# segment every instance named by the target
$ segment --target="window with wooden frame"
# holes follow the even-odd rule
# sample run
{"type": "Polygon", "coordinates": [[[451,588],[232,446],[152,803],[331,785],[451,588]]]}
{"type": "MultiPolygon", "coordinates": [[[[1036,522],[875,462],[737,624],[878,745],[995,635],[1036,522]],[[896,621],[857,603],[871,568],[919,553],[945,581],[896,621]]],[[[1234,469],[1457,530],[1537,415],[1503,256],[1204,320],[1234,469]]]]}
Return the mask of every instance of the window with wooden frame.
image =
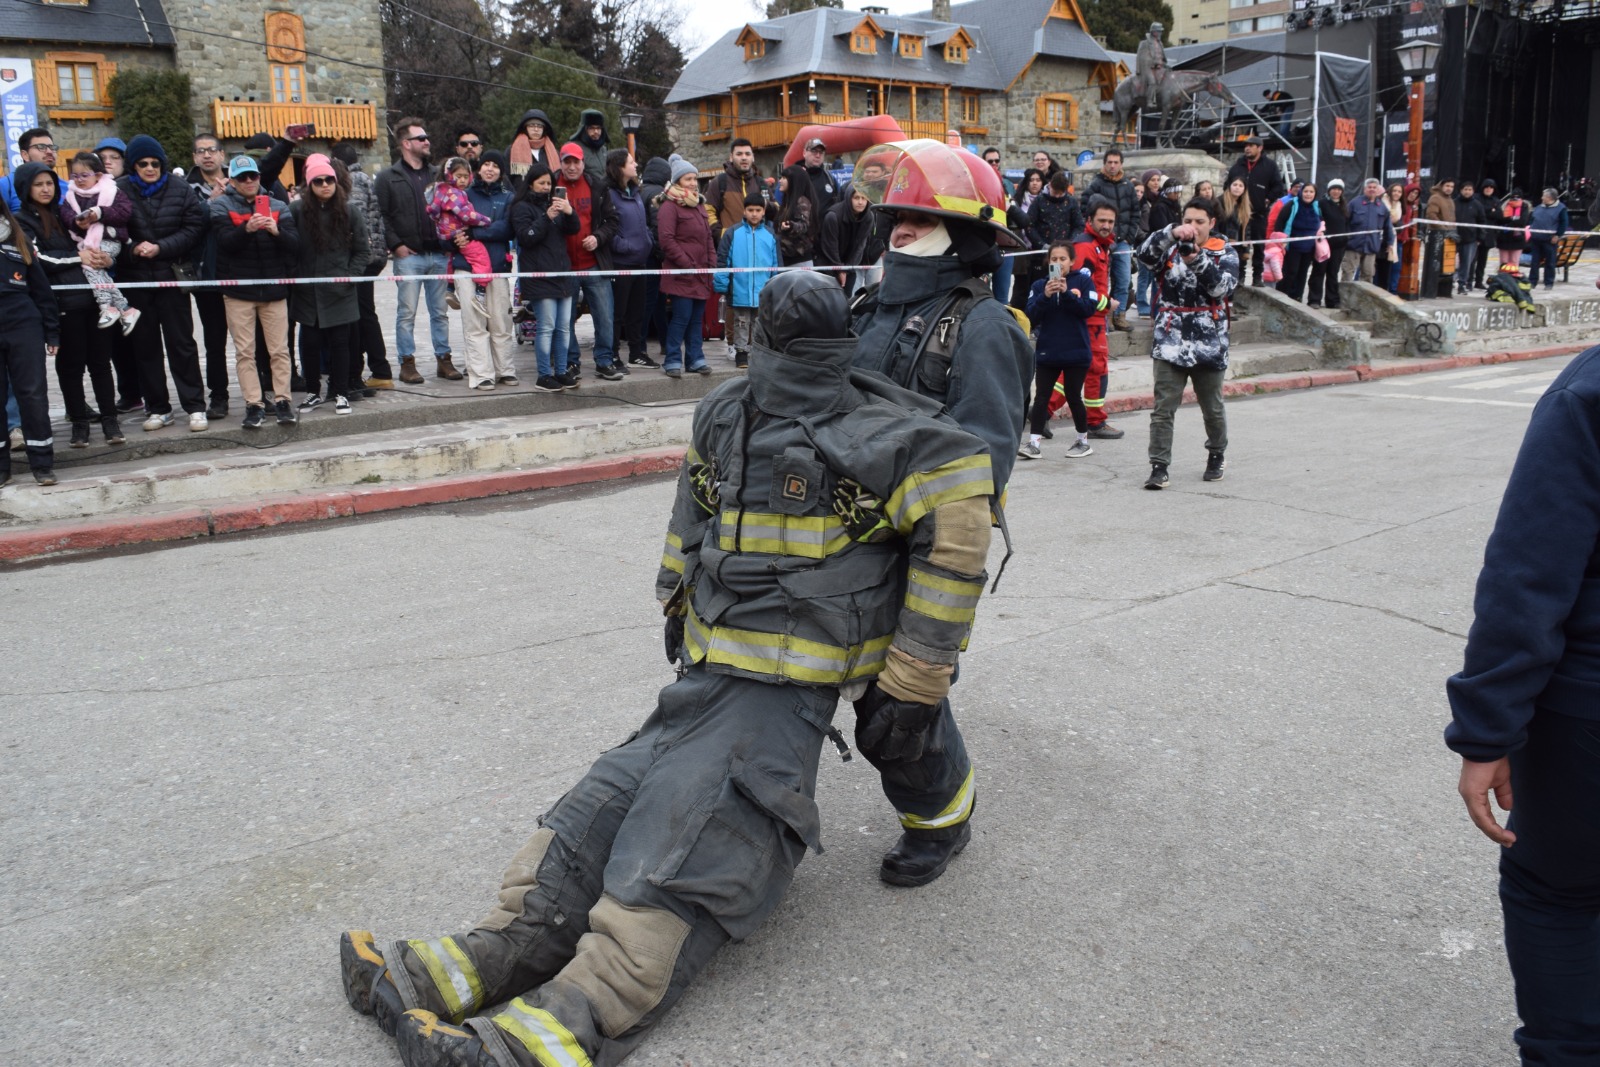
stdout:
{"type": "Polygon", "coordinates": [[[306,58],[304,24],[299,16],[286,12],[268,12],[265,17],[266,38],[272,85],[273,103],[296,103],[306,100],[305,62],[306,58]]]}
{"type": "Polygon", "coordinates": [[[901,35],[899,42],[899,55],[903,58],[922,58],[924,53],[924,40],[921,36],[901,35]]]}
{"type": "Polygon", "coordinates": [[[953,38],[945,44],[944,57],[947,62],[964,64],[968,62],[968,46],[958,38],[953,38]]]}
{"type": "Polygon", "coordinates": [[[872,55],[877,53],[877,37],[871,33],[862,30],[858,30],[851,35],[851,49],[852,53],[872,55]]]}
{"type": "Polygon", "coordinates": [[[745,40],[744,47],[744,55],[745,61],[763,57],[766,51],[766,41],[759,37],[753,36],[745,40]]]}
{"type": "Polygon", "coordinates": [[[976,93],[963,93],[961,97],[962,119],[963,124],[976,124],[981,118],[981,96],[976,93]]]}
{"type": "Polygon", "coordinates": [[[1071,138],[1078,136],[1079,106],[1076,98],[1067,94],[1043,94],[1036,100],[1036,125],[1042,137],[1071,138]]]}
{"type": "Polygon", "coordinates": [[[720,98],[708,98],[701,101],[700,114],[700,127],[702,133],[713,132],[723,130],[726,126],[726,121],[724,117],[724,99],[720,98]]]}
{"type": "MultiPolygon", "coordinates": [[[[77,52],[49,52],[35,63],[35,90],[39,104],[59,108],[65,112],[80,111],[104,112],[111,109],[108,87],[110,80],[116,71],[116,65],[101,54],[77,52]]],[[[73,116],[63,113],[57,116],[65,118],[73,116]]]]}

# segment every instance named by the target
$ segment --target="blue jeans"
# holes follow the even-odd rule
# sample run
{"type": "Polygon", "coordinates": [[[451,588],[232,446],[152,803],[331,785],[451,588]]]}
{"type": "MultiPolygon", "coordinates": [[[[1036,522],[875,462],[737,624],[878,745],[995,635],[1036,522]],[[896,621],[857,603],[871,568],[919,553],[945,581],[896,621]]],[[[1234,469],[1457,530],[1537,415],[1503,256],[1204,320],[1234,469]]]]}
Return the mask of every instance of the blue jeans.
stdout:
{"type": "MultiPolygon", "coordinates": [[[[449,321],[445,297],[445,282],[440,280],[397,282],[396,343],[400,359],[415,358],[416,352],[413,330],[419,292],[425,293],[434,358],[443,359],[450,355],[449,321]]],[[[407,257],[393,260],[393,273],[401,277],[444,273],[447,261],[444,253],[417,253],[407,257]]]]}
{"type": "MultiPolygon", "coordinates": [[[[574,340],[580,292],[586,298],[594,327],[593,357],[596,367],[602,367],[615,363],[613,296],[611,278],[603,276],[577,277],[571,279],[572,304],[570,320],[574,340]]],[[[575,342],[572,349],[575,358],[578,353],[575,342]]]]}
{"type": "Polygon", "coordinates": [[[562,299],[548,298],[532,300],[531,305],[536,318],[535,337],[535,350],[538,378],[564,374],[568,368],[568,355],[571,338],[571,312],[573,301],[570,296],[562,299]]]}
{"type": "Polygon", "coordinates": [[[1113,298],[1117,300],[1119,305],[1117,314],[1124,314],[1128,306],[1132,263],[1131,246],[1127,243],[1119,240],[1112,245],[1110,252],[1109,274],[1113,298]]]}
{"type": "Polygon", "coordinates": [[[705,362],[702,345],[702,334],[705,300],[669,295],[669,320],[665,344],[664,369],[675,369],[680,370],[684,368],[684,349],[687,348],[688,370],[697,371],[705,362]]]}
{"type": "Polygon", "coordinates": [[[992,286],[994,297],[1002,303],[1008,303],[1011,296],[1012,282],[1016,260],[1008,256],[1002,259],[1002,265],[992,274],[992,286]]]}
{"type": "Polygon", "coordinates": [[[1525,1064],[1576,1067],[1600,1063],[1600,821],[1593,815],[1600,801],[1600,721],[1576,718],[1539,709],[1530,723],[1527,744],[1510,756],[1515,807],[1508,823],[1518,840],[1500,855],[1500,887],[1506,950],[1514,983],[1517,1010],[1523,1025],[1513,1034],[1525,1064]]]}
{"type": "Polygon", "coordinates": [[[1140,261],[1137,267],[1137,279],[1135,285],[1135,300],[1139,314],[1147,317],[1151,314],[1150,301],[1155,275],[1153,270],[1140,261]]]}
{"type": "MultiPolygon", "coordinates": [[[[9,434],[9,429],[21,426],[20,410],[14,391],[8,383],[5,396],[5,431],[9,434]]],[[[1,442],[0,447],[9,447],[1,442]]],[[[111,414],[106,411],[101,414],[111,414]]]]}

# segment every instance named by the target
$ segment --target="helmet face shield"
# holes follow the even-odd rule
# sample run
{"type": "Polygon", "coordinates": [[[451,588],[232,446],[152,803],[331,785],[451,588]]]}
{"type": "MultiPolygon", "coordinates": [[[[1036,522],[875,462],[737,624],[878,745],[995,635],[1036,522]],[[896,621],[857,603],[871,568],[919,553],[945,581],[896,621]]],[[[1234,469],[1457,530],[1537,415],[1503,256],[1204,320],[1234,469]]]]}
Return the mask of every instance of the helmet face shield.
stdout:
{"type": "Polygon", "coordinates": [[[1006,201],[1003,187],[993,168],[971,153],[929,138],[876,145],[860,155],[853,178],[854,188],[862,192],[873,207],[885,211],[913,210],[934,216],[981,224],[991,231],[997,243],[1014,248],[1021,244],[1005,227],[1006,201]]]}

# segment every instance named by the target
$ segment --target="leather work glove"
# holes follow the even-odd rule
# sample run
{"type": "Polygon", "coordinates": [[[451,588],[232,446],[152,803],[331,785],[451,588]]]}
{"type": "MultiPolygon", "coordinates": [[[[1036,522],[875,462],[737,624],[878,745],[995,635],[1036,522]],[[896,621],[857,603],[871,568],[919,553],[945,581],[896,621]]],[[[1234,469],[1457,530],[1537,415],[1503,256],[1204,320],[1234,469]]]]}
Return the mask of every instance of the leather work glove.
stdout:
{"type": "Polygon", "coordinates": [[[664,630],[664,641],[666,658],[669,665],[677,665],[682,654],[685,634],[685,617],[681,615],[673,615],[666,618],[664,630]]]}
{"type": "Polygon", "coordinates": [[[937,717],[939,705],[897,699],[884,692],[874,681],[856,704],[858,719],[856,734],[857,747],[865,754],[884,761],[915,762],[922,757],[928,732],[937,717]]]}

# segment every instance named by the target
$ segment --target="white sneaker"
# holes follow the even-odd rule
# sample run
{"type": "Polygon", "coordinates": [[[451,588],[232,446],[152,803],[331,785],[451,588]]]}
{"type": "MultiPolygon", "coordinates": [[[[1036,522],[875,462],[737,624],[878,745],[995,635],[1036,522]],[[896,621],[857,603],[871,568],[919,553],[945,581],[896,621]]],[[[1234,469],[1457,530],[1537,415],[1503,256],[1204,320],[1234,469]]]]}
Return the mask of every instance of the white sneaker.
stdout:
{"type": "Polygon", "coordinates": [[[196,412],[189,415],[189,428],[191,432],[200,432],[208,429],[208,418],[204,412],[196,412]]]}
{"type": "Polygon", "coordinates": [[[165,414],[152,414],[143,421],[142,426],[143,430],[148,432],[157,430],[173,425],[174,415],[170,412],[165,414]]]}
{"type": "Polygon", "coordinates": [[[138,308],[130,307],[121,314],[121,327],[124,335],[128,335],[132,333],[142,313],[138,308]]]}
{"type": "Polygon", "coordinates": [[[1068,458],[1082,458],[1093,453],[1092,447],[1085,441],[1077,441],[1063,454],[1068,458]]]}
{"type": "Polygon", "coordinates": [[[121,318],[121,314],[114,308],[108,306],[101,310],[97,323],[97,328],[102,329],[110,328],[118,323],[121,318]]]}
{"type": "Polygon", "coordinates": [[[22,430],[18,427],[13,427],[9,433],[9,447],[10,451],[21,451],[25,449],[25,438],[22,430]]]}
{"type": "Polygon", "coordinates": [[[1018,454],[1021,458],[1031,460],[1040,458],[1042,454],[1040,447],[1034,443],[1029,441],[1022,444],[1018,450],[1018,454]]]}
{"type": "Polygon", "coordinates": [[[335,399],[335,410],[337,414],[343,415],[347,415],[351,413],[351,404],[345,395],[337,395],[335,399]]]}

